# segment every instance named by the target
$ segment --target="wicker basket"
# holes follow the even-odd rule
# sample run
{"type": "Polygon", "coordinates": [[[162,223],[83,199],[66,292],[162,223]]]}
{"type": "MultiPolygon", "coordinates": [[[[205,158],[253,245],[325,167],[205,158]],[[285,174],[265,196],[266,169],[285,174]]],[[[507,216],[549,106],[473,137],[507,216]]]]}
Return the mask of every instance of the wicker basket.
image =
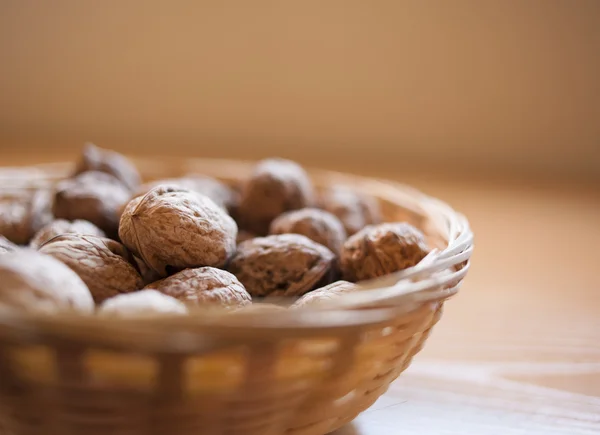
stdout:
{"type": "MultiPolygon", "coordinates": [[[[456,293],[468,269],[473,237],[466,219],[441,202],[408,187],[388,182],[323,171],[310,171],[317,188],[333,182],[347,184],[378,197],[387,221],[407,221],[424,230],[435,250],[416,267],[364,285],[365,291],[347,295],[316,308],[267,313],[253,312],[231,316],[208,312],[203,316],[138,320],[107,320],[69,315],[52,318],[0,309],[0,430],[5,435],[94,435],[99,434],[222,435],[322,435],[343,426],[374,403],[407,366],[422,347],[434,324],[440,319],[444,300],[456,293]]],[[[134,159],[146,179],[164,177],[191,172],[205,173],[233,183],[249,173],[252,163],[216,160],[134,159]]],[[[0,170],[0,182],[5,190],[48,186],[71,173],[71,165],[61,164],[25,169],[0,170]]]]}

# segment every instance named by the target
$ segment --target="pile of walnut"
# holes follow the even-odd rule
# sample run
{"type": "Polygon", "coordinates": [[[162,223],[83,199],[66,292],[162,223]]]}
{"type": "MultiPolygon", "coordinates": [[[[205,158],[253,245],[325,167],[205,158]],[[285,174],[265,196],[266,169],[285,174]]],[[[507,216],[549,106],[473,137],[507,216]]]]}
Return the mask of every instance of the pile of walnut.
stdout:
{"type": "Polygon", "coordinates": [[[0,194],[0,303],[22,309],[49,312],[72,310],[108,316],[131,316],[141,314],[185,314],[195,307],[221,306],[237,312],[241,309],[284,309],[271,303],[279,296],[295,298],[291,308],[304,307],[355,289],[355,282],[385,275],[418,264],[429,251],[424,234],[406,223],[382,223],[378,202],[341,185],[335,185],[317,193],[304,169],[294,162],[280,159],[267,159],[258,163],[249,177],[235,188],[210,177],[194,174],[142,184],[136,168],[122,155],[88,144],[85,148],[72,176],[44,190],[0,194]]]}

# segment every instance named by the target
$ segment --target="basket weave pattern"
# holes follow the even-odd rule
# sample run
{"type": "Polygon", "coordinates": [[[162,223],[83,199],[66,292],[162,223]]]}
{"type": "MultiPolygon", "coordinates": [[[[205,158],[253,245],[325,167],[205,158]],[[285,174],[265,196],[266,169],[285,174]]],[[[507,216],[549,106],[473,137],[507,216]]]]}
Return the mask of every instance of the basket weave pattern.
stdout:
{"type": "MultiPolygon", "coordinates": [[[[199,319],[119,320],[108,323],[100,319],[71,317],[51,318],[0,310],[0,435],[101,435],[168,435],[322,435],[343,426],[375,402],[410,363],[441,316],[445,299],[455,294],[466,273],[472,248],[472,235],[465,219],[442,203],[406,187],[380,181],[326,172],[312,173],[318,187],[333,182],[344,182],[379,198],[387,221],[406,220],[424,230],[437,253],[419,269],[395,276],[392,288],[362,291],[356,298],[342,297],[336,306],[277,313],[249,313],[241,316],[211,315],[199,319]]],[[[145,176],[156,178],[197,171],[234,182],[249,172],[250,163],[197,160],[164,162],[137,160],[145,176]]],[[[69,174],[69,167],[57,166],[39,168],[38,187],[69,174]]],[[[24,188],[31,175],[19,179],[12,170],[9,175],[14,188],[24,188]]]]}

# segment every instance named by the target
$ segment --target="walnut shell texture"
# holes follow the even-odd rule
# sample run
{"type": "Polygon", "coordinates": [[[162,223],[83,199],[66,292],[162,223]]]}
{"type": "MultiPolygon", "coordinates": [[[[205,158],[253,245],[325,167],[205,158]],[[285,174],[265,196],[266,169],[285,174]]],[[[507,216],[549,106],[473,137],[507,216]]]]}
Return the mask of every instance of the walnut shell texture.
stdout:
{"type": "Polygon", "coordinates": [[[377,225],[368,226],[352,236],[346,241],[342,249],[341,260],[342,274],[345,280],[354,282],[379,277],[414,266],[420,262],[428,253],[429,249],[424,234],[408,223],[385,223],[377,225]]]}
{"type": "Polygon", "coordinates": [[[53,238],[40,247],[39,251],[60,260],[78,274],[88,287],[96,303],[101,303],[107,299],[120,294],[136,291],[143,287],[143,281],[140,275],[132,263],[133,259],[131,255],[123,245],[111,239],[93,236],[73,234],[63,234],[53,238]]]}
{"type": "Polygon", "coordinates": [[[49,240],[61,234],[74,234],[91,235],[101,237],[105,237],[105,233],[92,223],[84,220],[79,220],[69,221],[62,219],[58,219],[49,223],[38,231],[30,242],[30,247],[36,249],[49,240]]]}
{"type": "Polygon", "coordinates": [[[142,290],[136,292],[118,295],[104,301],[100,306],[98,310],[98,315],[105,316],[124,317],[163,314],[186,315],[188,312],[186,305],[180,301],[155,290],[142,290]]]}
{"type": "Polygon", "coordinates": [[[167,276],[170,271],[194,267],[208,266],[223,267],[236,249],[237,226],[234,220],[222,209],[207,197],[188,190],[172,187],[158,186],[143,196],[133,199],[126,207],[121,218],[119,233],[120,238],[129,249],[162,277],[167,276]]]}
{"type": "Polygon", "coordinates": [[[57,184],[53,207],[54,217],[69,220],[87,220],[102,229],[110,238],[117,234],[120,214],[124,204],[130,199],[130,192],[115,177],[104,172],[90,171],[81,174],[74,178],[63,180],[57,184]]]}
{"type": "Polygon", "coordinates": [[[381,212],[379,204],[374,197],[354,191],[350,187],[342,185],[333,185],[326,189],[320,196],[320,207],[325,210],[337,216],[344,226],[348,236],[352,235],[366,226],[381,223],[381,212]]]}
{"type": "Polygon", "coordinates": [[[145,194],[153,188],[162,185],[175,186],[193,191],[199,193],[208,197],[221,207],[231,212],[237,208],[239,200],[239,194],[234,190],[225,184],[214,178],[195,174],[191,174],[178,178],[171,178],[155,180],[145,183],[137,190],[136,196],[140,196],[145,194]]]}
{"type": "Polygon", "coordinates": [[[228,268],[241,281],[252,296],[299,296],[313,289],[320,284],[324,285],[330,282],[334,273],[335,255],[327,248],[301,235],[293,234],[283,234],[251,239],[240,244],[236,253],[231,259],[228,268]]]}
{"type": "Polygon", "coordinates": [[[288,160],[280,159],[267,159],[258,163],[250,177],[246,182],[242,190],[239,211],[239,220],[242,228],[260,235],[267,234],[272,220],[284,212],[309,207],[315,205],[315,196],[312,183],[304,169],[296,163],[288,160]]]}
{"type": "Polygon", "coordinates": [[[97,171],[106,173],[112,175],[124,185],[128,190],[133,191],[140,185],[140,176],[135,166],[124,156],[116,152],[99,148],[93,144],[89,143],[84,145],[80,161],[76,164],[75,175],[90,171],[97,171]]]}
{"type": "Polygon", "coordinates": [[[64,264],[52,257],[27,248],[19,248],[7,255],[0,255],[0,303],[24,310],[51,313],[73,310],[84,313],[92,313],[94,309],[94,303],[89,290],[85,284],[77,274],[64,264]]]}
{"type": "Polygon", "coordinates": [[[290,306],[291,309],[299,308],[309,306],[313,306],[317,304],[331,299],[343,294],[358,290],[358,285],[347,281],[340,280],[332,283],[326,286],[307,293],[290,306]]]}
{"type": "Polygon", "coordinates": [[[223,307],[236,308],[251,304],[251,297],[244,287],[234,275],[224,270],[211,267],[199,267],[201,268],[186,269],[171,276],[146,286],[145,289],[154,289],[179,300],[189,305],[200,306],[218,305],[223,307]]]}
{"type": "Polygon", "coordinates": [[[283,234],[290,233],[301,234],[318,243],[327,247],[336,255],[340,254],[341,248],[347,237],[345,229],[337,217],[326,211],[313,208],[305,208],[284,213],[271,222],[269,234],[283,234]]]}
{"type": "Polygon", "coordinates": [[[50,191],[41,189],[34,192],[24,192],[19,195],[0,199],[0,234],[16,244],[24,245],[28,243],[35,233],[42,227],[52,220],[51,202],[52,198],[50,191]]]}

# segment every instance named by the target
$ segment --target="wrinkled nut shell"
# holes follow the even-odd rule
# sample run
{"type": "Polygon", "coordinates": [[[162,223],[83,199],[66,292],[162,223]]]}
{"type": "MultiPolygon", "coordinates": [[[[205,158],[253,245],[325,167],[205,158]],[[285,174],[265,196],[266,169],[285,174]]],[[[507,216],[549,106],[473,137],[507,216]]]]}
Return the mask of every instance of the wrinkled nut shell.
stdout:
{"type": "Polygon", "coordinates": [[[188,313],[187,307],[180,301],[155,290],[142,290],[135,292],[116,296],[106,300],[102,304],[99,308],[98,314],[102,316],[111,316],[120,317],[139,316],[161,314],[167,314],[184,315],[188,313]]]}
{"type": "Polygon", "coordinates": [[[340,185],[334,185],[325,190],[321,195],[320,200],[320,207],[325,210],[335,215],[343,224],[348,236],[352,235],[368,225],[377,224],[381,222],[381,212],[379,204],[375,198],[368,195],[357,192],[346,186],[340,185]]]}
{"type": "Polygon", "coordinates": [[[106,173],[89,171],[81,174],[74,178],[61,181],[57,184],[53,208],[54,217],[67,220],[86,220],[94,224],[111,237],[117,234],[120,214],[124,204],[129,200],[130,192],[114,177],[106,173]]]}
{"type": "Polygon", "coordinates": [[[75,175],[90,171],[97,171],[106,173],[112,175],[130,191],[136,190],[140,183],[140,176],[135,166],[126,158],[122,155],[113,151],[102,149],[89,143],[84,146],[80,160],[76,166],[75,175]]]}
{"type": "Polygon", "coordinates": [[[49,223],[38,231],[30,242],[30,247],[36,249],[49,240],[61,234],[75,234],[90,235],[100,237],[105,237],[105,233],[91,222],[80,220],[69,221],[62,219],[58,219],[49,223]]]}
{"type": "Polygon", "coordinates": [[[321,283],[325,285],[332,279],[335,256],[329,249],[301,235],[293,234],[283,234],[251,239],[240,244],[236,253],[232,258],[227,269],[241,281],[252,296],[299,296],[313,289],[321,283]]]}
{"type": "Polygon", "coordinates": [[[349,293],[357,290],[359,285],[345,281],[340,280],[318,289],[311,291],[300,298],[289,307],[293,309],[316,305],[325,302],[343,294],[349,293]]]}
{"type": "Polygon", "coordinates": [[[143,196],[133,199],[126,207],[121,218],[119,233],[120,239],[131,251],[162,277],[167,276],[169,271],[202,266],[223,267],[234,251],[236,246],[237,226],[234,220],[211,200],[207,197],[188,190],[171,187],[158,186],[143,196]]]}
{"type": "Polygon", "coordinates": [[[24,192],[20,195],[0,199],[0,235],[2,235],[14,243],[22,245],[27,244],[36,232],[42,227],[52,220],[52,213],[51,208],[52,194],[47,190],[40,190],[33,192],[24,192]]]}
{"type": "Polygon", "coordinates": [[[172,178],[155,180],[144,184],[139,188],[134,196],[142,196],[155,187],[162,185],[175,186],[179,188],[185,189],[199,193],[208,197],[216,204],[230,212],[234,211],[237,207],[239,202],[239,194],[227,185],[213,178],[194,174],[192,174],[178,178],[172,178]]]}
{"type": "Polygon", "coordinates": [[[211,267],[200,267],[202,268],[186,269],[160,281],[148,285],[145,289],[154,289],[179,300],[189,305],[202,306],[217,305],[230,308],[238,308],[251,303],[251,297],[244,287],[233,274],[223,270],[211,267]]]}
{"type": "Polygon", "coordinates": [[[74,310],[85,313],[93,313],[94,303],[89,290],[79,276],[63,263],[49,256],[27,248],[19,248],[7,255],[0,255],[0,303],[12,307],[25,310],[49,313],[74,310]]]}
{"type": "Polygon", "coordinates": [[[63,234],[52,239],[41,246],[39,251],[55,258],[70,267],[87,285],[96,303],[100,304],[107,299],[120,294],[136,291],[143,287],[143,280],[131,262],[133,260],[131,255],[124,246],[113,240],[105,238],[92,236],[71,234],[63,234]]]}
{"type": "Polygon", "coordinates": [[[306,209],[297,210],[284,213],[278,217],[271,223],[269,234],[282,234],[291,233],[303,235],[318,243],[327,247],[335,254],[339,256],[343,244],[346,239],[346,232],[343,226],[337,217],[327,211],[311,208],[304,208],[306,209]]]}
{"type": "Polygon", "coordinates": [[[250,177],[246,182],[242,190],[239,211],[239,218],[242,228],[260,235],[267,234],[272,220],[284,212],[312,206],[316,202],[312,184],[305,170],[294,162],[281,159],[267,159],[258,163],[250,177]]]}
{"type": "Polygon", "coordinates": [[[386,223],[380,225],[368,226],[349,238],[343,246],[341,257],[342,274],[345,280],[354,282],[379,277],[414,266],[420,262],[428,253],[429,249],[424,236],[419,230],[407,223],[386,223]]]}

